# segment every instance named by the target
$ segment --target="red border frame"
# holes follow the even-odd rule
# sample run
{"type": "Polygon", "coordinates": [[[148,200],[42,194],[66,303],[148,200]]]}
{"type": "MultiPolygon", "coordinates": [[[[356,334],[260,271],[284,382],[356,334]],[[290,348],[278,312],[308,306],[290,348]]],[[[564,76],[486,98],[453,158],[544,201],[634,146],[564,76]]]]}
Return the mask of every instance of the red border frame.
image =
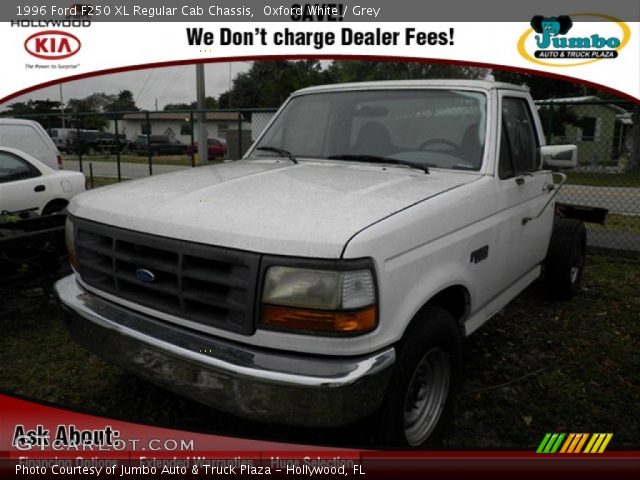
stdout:
{"type": "Polygon", "coordinates": [[[496,69],[553,78],[573,83],[582,84],[608,92],[637,104],[640,104],[640,100],[628,94],[601,84],[564,75],[525,68],[496,64],[445,59],[392,56],[364,55],[257,55],[253,56],[244,56],[198,59],[192,59],[149,63],[99,70],[71,76],[45,82],[20,90],[0,99],[0,105],[12,99],[43,88],[81,79],[104,75],[145,69],[196,64],[218,63],[238,61],[275,60],[300,60],[307,59],[330,60],[361,60],[384,61],[400,61],[422,63],[433,63],[496,69]]]}
{"type": "MultiPolygon", "coordinates": [[[[431,475],[449,478],[485,477],[490,478],[538,478],[552,474],[562,474],[563,478],[597,478],[605,475],[611,478],[636,478],[640,472],[640,451],[608,451],[602,454],[573,456],[565,455],[539,455],[532,451],[461,451],[419,452],[359,451],[360,459],[364,462],[371,462],[373,478],[403,477],[420,478],[431,475]]],[[[297,60],[302,59],[404,61],[445,64],[490,68],[542,76],[585,85],[609,92],[638,104],[640,100],[610,87],[568,76],[524,68],[478,62],[424,58],[365,55],[270,55],[262,56],[227,57],[212,59],[194,59],[143,64],[101,70],[76,75],[46,82],[18,91],[1,99],[0,104],[22,95],[47,87],[71,81],[103,75],[144,69],[205,63],[219,63],[231,61],[262,60],[297,60]]],[[[0,477],[10,476],[9,452],[0,451],[0,477]]],[[[298,446],[302,450],[280,452],[296,459],[301,454],[323,454],[313,448],[298,446]]],[[[27,410],[53,410],[61,413],[59,409],[32,403],[27,410]]],[[[255,458],[263,459],[274,452],[270,449],[265,451],[255,451],[255,458]]],[[[155,428],[129,423],[130,428],[142,431],[155,428]]],[[[65,416],[82,417],[86,415],[63,410],[65,416]]],[[[7,396],[0,396],[0,404],[14,403],[7,396]]],[[[27,406],[23,402],[21,414],[26,415],[27,406]]],[[[12,422],[18,422],[20,418],[12,418],[12,422]]],[[[130,458],[135,458],[134,452],[130,452],[130,458]]],[[[103,420],[94,416],[94,420],[103,420]]]]}
{"type": "MultiPolygon", "coordinates": [[[[168,460],[201,457],[212,459],[233,459],[252,460],[256,465],[269,466],[277,456],[281,460],[300,460],[305,458],[329,460],[337,458],[361,465],[367,476],[363,479],[380,478],[456,478],[527,479],[552,478],[562,475],[563,479],[578,478],[637,478],[640,474],[640,450],[620,451],[608,450],[601,454],[536,454],[533,446],[531,450],[387,451],[362,450],[291,444],[229,437],[163,428],[100,417],[0,393],[0,411],[4,412],[0,420],[0,478],[15,478],[15,467],[20,455],[33,459],[73,459],[78,457],[117,460],[122,465],[137,465],[142,457],[168,460]],[[28,429],[40,425],[52,432],[60,425],[74,425],[80,429],[100,429],[108,425],[122,433],[120,438],[139,438],[137,447],[120,450],[93,450],[82,453],[75,450],[60,450],[52,449],[24,451],[11,447],[12,436],[18,423],[28,429]],[[193,439],[195,450],[144,450],[145,441],[152,439],[193,439]]],[[[283,477],[283,473],[271,472],[283,477]]]]}

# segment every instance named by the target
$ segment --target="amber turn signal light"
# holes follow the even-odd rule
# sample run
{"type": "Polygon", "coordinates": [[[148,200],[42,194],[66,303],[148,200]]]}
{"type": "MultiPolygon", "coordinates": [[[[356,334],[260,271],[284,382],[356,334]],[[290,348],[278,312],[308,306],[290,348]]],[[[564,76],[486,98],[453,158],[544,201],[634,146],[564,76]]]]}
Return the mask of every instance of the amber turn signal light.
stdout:
{"type": "Polygon", "coordinates": [[[72,266],[74,270],[78,271],[79,266],[78,262],[77,257],[74,250],[68,247],[67,248],[68,256],[70,265],[72,266]]]}
{"type": "Polygon", "coordinates": [[[376,307],[372,306],[361,310],[351,311],[330,311],[263,305],[261,309],[260,324],[267,327],[295,331],[306,331],[332,333],[355,334],[365,333],[374,329],[377,323],[376,307]]]}

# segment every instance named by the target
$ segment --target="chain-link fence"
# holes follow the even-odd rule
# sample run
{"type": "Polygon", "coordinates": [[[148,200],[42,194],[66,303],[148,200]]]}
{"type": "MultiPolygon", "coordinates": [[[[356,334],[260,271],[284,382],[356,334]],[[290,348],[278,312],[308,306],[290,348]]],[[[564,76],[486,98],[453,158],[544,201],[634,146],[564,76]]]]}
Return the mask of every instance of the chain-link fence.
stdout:
{"type": "MultiPolygon", "coordinates": [[[[197,154],[197,143],[200,121],[204,121],[208,143],[208,162],[240,158],[274,115],[275,109],[242,109],[238,110],[181,110],[146,112],[130,112],[80,113],[32,115],[27,117],[39,122],[47,129],[63,155],[65,168],[83,171],[96,186],[129,178],[135,178],[192,167],[205,163],[197,154]]],[[[568,173],[568,181],[559,194],[560,201],[577,205],[601,207],[610,210],[606,226],[588,224],[588,240],[590,246],[640,253],[640,160],[633,158],[640,154],[640,147],[634,147],[633,125],[636,120],[633,113],[635,106],[629,102],[599,99],[595,97],[542,100],[536,102],[549,144],[574,144],[578,145],[579,167],[568,173]]]]}
{"type": "Polygon", "coordinates": [[[568,173],[568,181],[559,194],[559,201],[579,205],[605,208],[610,212],[605,226],[587,224],[589,246],[640,253],[640,158],[634,158],[640,154],[640,146],[635,146],[634,131],[634,108],[639,108],[628,102],[613,100],[603,100],[593,96],[536,101],[548,144],[575,144],[578,148],[579,167],[568,173]]]}
{"type": "Polygon", "coordinates": [[[83,171],[96,185],[157,174],[241,157],[264,128],[274,114],[275,109],[241,109],[237,110],[175,110],[165,111],[97,112],[37,114],[20,117],[38,121],[47,130],[63,156],[64,169],[83,171]],[[201,121],[204,125],[204,132],[207,138],[207,158],[201,158],[198,154],[198,139],[201,121]]]}

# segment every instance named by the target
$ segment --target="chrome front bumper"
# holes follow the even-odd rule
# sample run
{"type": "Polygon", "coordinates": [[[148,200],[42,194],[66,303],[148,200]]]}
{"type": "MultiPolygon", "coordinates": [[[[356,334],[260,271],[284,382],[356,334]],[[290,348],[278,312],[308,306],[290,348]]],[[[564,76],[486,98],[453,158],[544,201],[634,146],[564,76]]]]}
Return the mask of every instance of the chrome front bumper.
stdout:
{"type": "Polygon", "coordinates": [[[243,345],[182,328],[117,305],[83,289],[76,280],[74,274],[57,281],[55,290],[66,312],[70,333],[78,343],[111,362],[166,388],[205,404],[241,417],[267,422],[301,426],[337,426],[347,424],[374,412],[381,406],[395,359],[395,350],[391,348],[366,356],[341,358],[312,356],[264,349],[243,345]]]}

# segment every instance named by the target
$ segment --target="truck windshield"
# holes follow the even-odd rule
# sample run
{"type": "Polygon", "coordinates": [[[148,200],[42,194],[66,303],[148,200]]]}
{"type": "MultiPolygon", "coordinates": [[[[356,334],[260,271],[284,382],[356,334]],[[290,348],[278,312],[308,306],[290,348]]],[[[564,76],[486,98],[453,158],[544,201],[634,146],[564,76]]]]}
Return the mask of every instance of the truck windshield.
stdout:
{"type": "Polygon", "coordinates": [[[305,94],[292,98],[250,153],[251,158],[274,156],[274,148],[289,151],[297,158],[331,159],[338,161],[365,161],[369,158],[388,158],[393,163],[403,163],[416,166],[464,170],[479,170],[482,164],[486,126],[486,98],[484,94],[472,91],[435,89],[406,89],[402,90],[364,90],[305,94]]]}

